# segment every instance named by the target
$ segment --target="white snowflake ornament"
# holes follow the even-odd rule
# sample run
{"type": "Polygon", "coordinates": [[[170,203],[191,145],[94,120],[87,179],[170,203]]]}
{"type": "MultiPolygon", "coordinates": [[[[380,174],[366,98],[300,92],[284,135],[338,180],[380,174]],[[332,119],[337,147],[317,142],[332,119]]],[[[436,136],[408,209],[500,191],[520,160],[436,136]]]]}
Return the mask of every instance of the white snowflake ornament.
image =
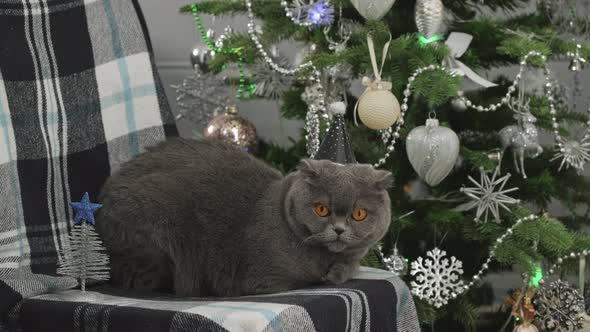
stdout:
{"type": "Polygon", "coordinates": [[[446,258],[446,251],[435,248],[425,254],[428,256],[424,260],[421,256],[411,263],[411,270],[410,274],[415,277],[415,281],[411,281],[412,293],[437,308],[447,304],[449,299],[454,298],[463,291],[463,281],[460,279],[463,273],[462,262],[453,256],[446,258]]]}

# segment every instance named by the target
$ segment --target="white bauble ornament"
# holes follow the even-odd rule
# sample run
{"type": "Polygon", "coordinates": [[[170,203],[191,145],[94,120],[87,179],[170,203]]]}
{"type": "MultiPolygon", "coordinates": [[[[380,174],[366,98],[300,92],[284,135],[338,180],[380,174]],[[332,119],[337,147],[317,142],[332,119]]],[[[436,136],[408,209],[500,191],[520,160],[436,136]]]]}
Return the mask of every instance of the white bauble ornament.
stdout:
{"type": "Polygon", "coordinates": [[[357,10],[365,19],[378,20],[384,17],[390,10],[394,4],[396,0],[351,0],[351,2],[357,10]]]}
{"type": "Polygon", "coordinates": [[[435,186],[444,180],[453,169],[459,153],[459,139],[456,133],[449,128],[440,126],[438,119],[428,119],[425,126],[420,126],[413,129],[408,135],[406,141],[406,147],[407,153],[410,163],[421,179],[431,186],[435,186]]]}
{"type": "MultiPolygon", "coordinates": [[[[374,86],[370,86],[364,94],[359,97],[357,110],[358,115],[362,122],[366,126],[371,129],[379,130],[389,128],[399,119],[401,111],[400,105],[397,99],[390,90],[383,88],[383,85],[379,84],[374,86]]],[[[388,82],[379,82],[383,84],[388,82]]]]}

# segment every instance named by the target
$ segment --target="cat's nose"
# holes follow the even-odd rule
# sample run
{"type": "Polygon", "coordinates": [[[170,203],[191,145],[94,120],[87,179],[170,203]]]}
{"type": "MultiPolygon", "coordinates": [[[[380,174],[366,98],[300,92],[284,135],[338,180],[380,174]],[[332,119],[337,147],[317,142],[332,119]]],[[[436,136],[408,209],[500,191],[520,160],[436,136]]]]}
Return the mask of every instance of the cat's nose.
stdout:
{"type": "Polygon", "coordinates": [[[339,235],[342,234],[345,230],[344,228],[340,227],[335,227],[334,230],[338,236],[339,235]]]}

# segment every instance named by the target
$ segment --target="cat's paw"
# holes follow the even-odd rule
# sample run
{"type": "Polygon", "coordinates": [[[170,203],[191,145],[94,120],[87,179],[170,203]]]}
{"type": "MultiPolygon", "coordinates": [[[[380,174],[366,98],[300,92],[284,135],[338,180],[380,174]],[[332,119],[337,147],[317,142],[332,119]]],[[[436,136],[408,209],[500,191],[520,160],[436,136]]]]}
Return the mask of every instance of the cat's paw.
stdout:
{"type": "Polygon", "coordinates": [[[349,280],[353,273],[354,269],[352,266],[346,264],[340,263],[335,263],[330,269],[326,276],[324,277],[324,281],[329,282],[333,284],[341,284],[349,280]]]}

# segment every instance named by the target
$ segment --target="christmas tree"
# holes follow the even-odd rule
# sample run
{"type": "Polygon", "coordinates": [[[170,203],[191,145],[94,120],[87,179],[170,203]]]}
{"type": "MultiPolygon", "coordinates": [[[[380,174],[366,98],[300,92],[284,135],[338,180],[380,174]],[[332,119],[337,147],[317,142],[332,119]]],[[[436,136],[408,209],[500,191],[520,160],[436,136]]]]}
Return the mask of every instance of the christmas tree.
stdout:
{"type": "MultiPolygon", "coordinates": [[[[260,85],[272,85],[269,76],[256,77],[261,62],[280,75],[296,77],[281,93],[283,117],[305,121],[305,133],[288,149],[271,144],[262,144],[258,155],[282,171],[291,172],[300,160],[314,154],[330,120],[324,110],[333,102],[346,101],[348,108],[346,117],[357,161],[393,171],[397,183],[390,192],[393,213],[391,231],[380,247],[364,259],[365,265],[390,268],[404,278],[413,290],[423,326],[446,331],[500,329],[516,309],[497,313],[499,317],[484,317],[478,308],[492,303],[491,285],[483,281],[487,272],[513,270],[524,275],[524,283],[512,285],[526,293],[552,274],[577,272],[577,257],[588,255],[590,237],[579,230],[589,211],[575,209],[590,202],[590,181],[581,174],[589,156],[588,114],[576,111],[580,85],[556,81],[547,64],[549,60],[567,57],[572,77],[578,79],[590,50],[590,45],[578,44],[573,37],[587,32],[586,16],[568,1],[542,1],[535,12],[490,17],[476,13],[499,10],[516,13],[528,0],[419,0],[415,1],[301,0],[212,0],[182,7],[181,12],[193,14],[205,40],[217,53],[208,66],[218,72],[235,62],[241,67],[239,97],[250,97],[260,85]],[[251,19],[246,32],[226,34],[218,49],[208,37],[199,15],[247,14],[251,19]],[[305,44],[300,65],[286,63],[268,50],[283,40],[293,40],[305,44]],[[521,66],[516,76],[493,78],[494,84],[476,73],[490,68],[509,65],[521,66]],[[555,218],[548,210],[549,203],[558,200],[571,212],[568,217],[555,218]],[[353,79],[361,79],[367,90],[357,98],[349,90],[353,79]],[[443,271],[445,282],[426,284],[432,271],[443,271]],[[463,93],[464,82],[470,80],[482,87],[463,93]],[[551,137],[542,146],[539,142],[540,134],[551,137]],[[567,85],[573,93],[563,92],[567,85]]],[[[518,296],[511,302],[522,309],[524,297],[529,309],[533,302],[529,297],[518,296]]]]}
{"type": "Polygon", "coordinates": [[[59,274],[75,278],[80,281],[81,290],[85,292],[87,280],[92,280],[101,281],[109,279],[109,258],[101,241],[93,226],[95,222],[93,213],[102,205],[90,202],[88,193],[85,193],[81,202],[76,202],[70,203],[76,212],[75,223],[68,238],[68,242],[61,251],[61,259],[57,272],[59,274]]]}

